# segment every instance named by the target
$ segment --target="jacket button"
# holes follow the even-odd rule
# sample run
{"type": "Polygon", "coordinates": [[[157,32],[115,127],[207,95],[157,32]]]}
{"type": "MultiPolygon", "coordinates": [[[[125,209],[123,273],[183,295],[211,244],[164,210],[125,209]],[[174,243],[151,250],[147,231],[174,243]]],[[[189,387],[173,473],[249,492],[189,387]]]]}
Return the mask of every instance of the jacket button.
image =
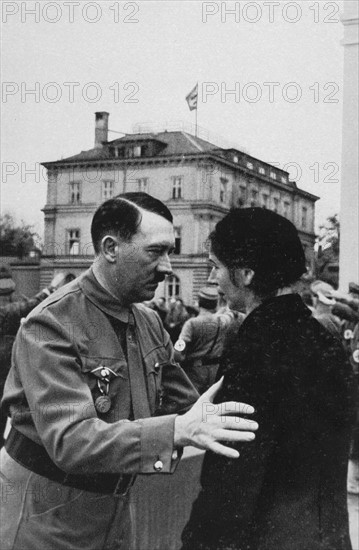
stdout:
{"type": "Polygon", "coordinates": [[[163,462],[161,460],[157,460],[154,465],[154,470],[159,472],[162,471],[163,467],[163,462]]]}

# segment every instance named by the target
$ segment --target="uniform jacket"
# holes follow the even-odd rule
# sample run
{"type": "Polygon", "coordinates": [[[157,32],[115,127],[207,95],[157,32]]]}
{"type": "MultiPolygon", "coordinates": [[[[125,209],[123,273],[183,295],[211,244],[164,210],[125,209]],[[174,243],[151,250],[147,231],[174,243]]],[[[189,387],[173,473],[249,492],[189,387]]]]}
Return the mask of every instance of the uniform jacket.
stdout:
{"type": "Polygon", "coordinates": [[[224,338],[229,323],[225,322],[229,317],[222,318],[217,314],[209,312],[200,312],[198,316],[187,320],[183,326],[180,334],[179,339],[186,341],[186,361],[192,362],[198,359],[203,359],[203,363],[207,359],[211,360],[215,358],[219,358],[222,354],[224,338]]]}
{"type": "Polygon", "coordinates": [[[198,398],[196,392],[181,368],[174,362],[172,346],[157,314],[141,305],[133,305],[134,332],[128,333],[129,311],[121,309],[120,304],[97,281],[91,269],[55,293],[33,310],[21,327],[14,345],[11,370],[6,381],[3,404],[10,411],[12,425],[23,434],[44,447],[55,464],[65,472],[76,474],[107,473],[155,473],[155,462],[162,461],[162,473],[173,472],[177,462],[172,458],[175,414],[185,410],[198,398]],[[144,373],[146,394],[139,397],[148,409],[148,418],[134,418],[134,408],[131,393],[131,377],[138,366],[144,373]],[[98,379],[102,366],[111,369],[109,388],[112,408],[106,413],[98,413],[93,402],[100,394],[98,379]],[[132,347],[138,355],[140,365],[128,364],[120,343],[118,328],[124,326],[127,351],[132,347]]]}
{"type": "Polygon", "coordinates": [[[257,409],[254,418],[260,424],[254,442],[242,445],[239,459],[227,459],[208,452],[205,457],[201,479],[202,489],[183,534],[184,549],[289,550],[350,550],[347,508],[346,481],[349,441],[353,417],[354,391],[352,373],[340,343],[317,322],[297,295],[287,295],[270,299],[264,302],[249,315],[237,331],[229,335],[221,368],[224,373],[223,389],[217,397],[218,402],[233,400],[251,404],[257,409]]]}

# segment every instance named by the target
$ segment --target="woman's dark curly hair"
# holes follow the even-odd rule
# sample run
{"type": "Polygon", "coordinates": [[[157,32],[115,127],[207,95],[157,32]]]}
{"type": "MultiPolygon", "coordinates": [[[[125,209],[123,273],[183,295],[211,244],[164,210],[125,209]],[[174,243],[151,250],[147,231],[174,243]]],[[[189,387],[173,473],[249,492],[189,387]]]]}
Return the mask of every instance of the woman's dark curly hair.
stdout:
{"type": "Polygon", "coordinates": [[[258,208],[238,208],[232,210],[224,219],[217,223],[216,227],[209,237],[211,249],[215,255],[230,271],[232,279],[234,281],[234,269],[239,268],[251,268],[255,273],[250,287],[256,295],[262,297],[270,295],[280,288],[293,284],[306,270],[304,252],[295,226],[287,219],[269,210],[258,208]]]}

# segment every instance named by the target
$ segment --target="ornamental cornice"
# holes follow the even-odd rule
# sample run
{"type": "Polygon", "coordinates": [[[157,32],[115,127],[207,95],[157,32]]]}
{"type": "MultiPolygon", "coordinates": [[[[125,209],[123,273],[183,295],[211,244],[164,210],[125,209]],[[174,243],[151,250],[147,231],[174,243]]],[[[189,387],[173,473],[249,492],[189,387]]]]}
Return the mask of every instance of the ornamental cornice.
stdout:
{"type": "MultiPolygon", "coordinates": [[[[234,172],[234,178],[238,174],[242,174],[247,178],[253,178],[258,183],[263,183],[271,187],[286,191],[291,194],[297,194],[307,198],[314,202],[320,198],[293,185],[275,180],[243,165],[241,165],[209,151],[209,152],[194,153],[171,156],[165,156],[124,159],[108,159],[69,161],[58,161],[41,164],[51,172],[63,171],[86,167],[86,171],[92,168],[101,168],[112,169],[116,168],[124,170],[130,167],[141,166],[165,166],[190,164],[194,162],[211,161],[228,168],[234,172]]],[[[255,159],[268,167],[272,167],[271,164],[255,159]]],[[[280,170],[284,174],[288,174],[286,171],[280,170]]],[[[278,170],[274,165],[273,169],[278,170]]]]}
{"type": "Polygon", "coordinates": [[[231,207],[217,204],[213,202],[205,201],[199,201],[197,202],[191,202],[189,206],[190,210],[194,212],[197,216],[202,214],[205,215],[212,215],[217,214],[224,215],[228,213],[231,207]]]}
{"type": "Polygon", "coordinates": [[[46,205],[42,210],[46,215],[44,216],[58,213],[62,213],[81,214],[93,213],[98,206],[98,203],[83,203],[74,205],[70,204],[57,204],[55,208],[51,206],[46,205]]]}

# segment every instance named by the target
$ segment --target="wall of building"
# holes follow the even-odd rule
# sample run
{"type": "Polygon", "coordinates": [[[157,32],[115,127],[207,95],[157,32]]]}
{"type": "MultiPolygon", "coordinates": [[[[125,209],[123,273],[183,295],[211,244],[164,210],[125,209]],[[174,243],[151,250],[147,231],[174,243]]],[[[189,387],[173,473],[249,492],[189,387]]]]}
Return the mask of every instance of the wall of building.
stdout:
{"type": "Polygon", "coordinates": [[[359,48],[359,2],[343,2],[344,12],[342,19],[344,27],[344,81],[343,104],[343,129],[341,178],[340,233],[339,284],[342,291],[348,291],[349,282],[359,282],[359,164],[358,160],[359,138],[359,130],[358,126],[359,114],[358,104],[359,90],[358,60],[359,48]]]}

